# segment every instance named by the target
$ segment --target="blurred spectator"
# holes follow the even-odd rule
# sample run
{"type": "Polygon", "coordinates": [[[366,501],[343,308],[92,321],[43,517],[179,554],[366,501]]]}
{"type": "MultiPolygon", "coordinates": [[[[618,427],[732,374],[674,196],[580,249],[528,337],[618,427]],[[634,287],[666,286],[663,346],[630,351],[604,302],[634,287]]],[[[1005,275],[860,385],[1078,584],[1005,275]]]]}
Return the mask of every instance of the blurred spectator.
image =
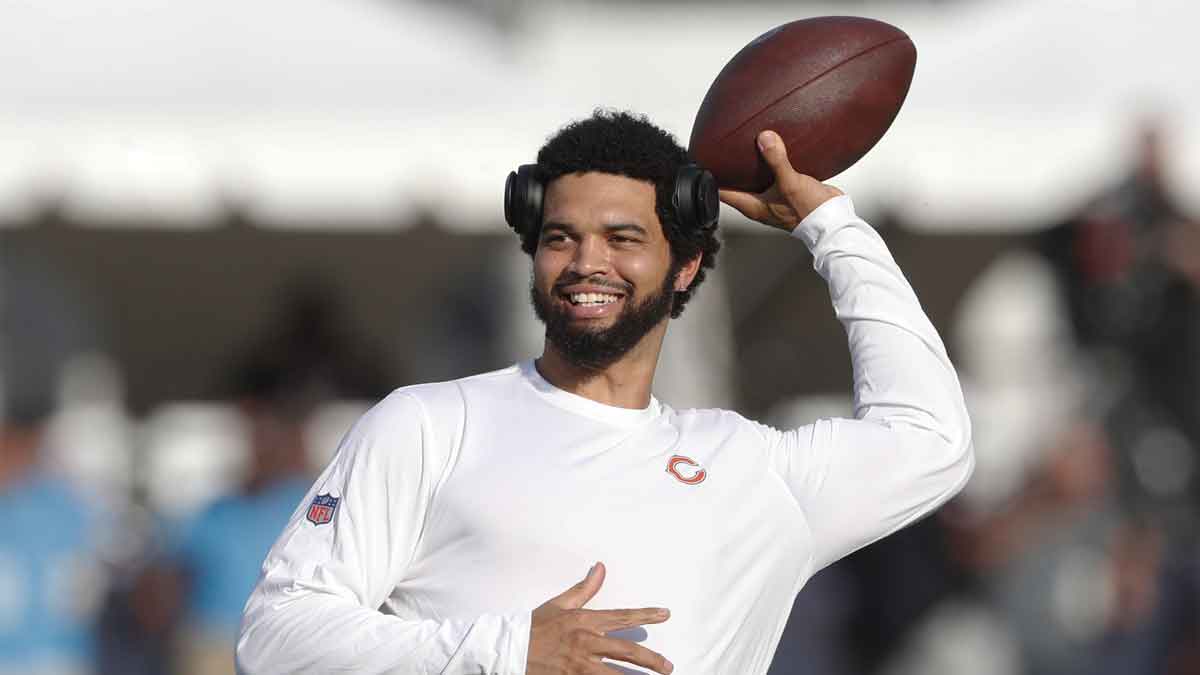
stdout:
{"type": "Polygon", "coordinates": [[[18,246],[0,247],[0,513],[4,516],[0,528],[0,673],[91,673],[95,650],[92,630],[108,574],[101,560],[100,513],[66,478],[50,469],[47,431],[56,409],[56,389],[62,364],[72,356],[95,346],[90,318],[66,280],[32,250],[18,246]]]}
{"type": "Polygon", "coordinates": [[[1080,214],[1046,233],[1043,249],[1056,268],[1066,296],[1077,342],[1097,365],[1115,403],[1107,422],[1116,446],[1120,494],[1128,508],[1151,512],[1163,519],[1173,540],[1194,539],[1197,484],[1195,477],[1200,445],[1200,254],[1200,225],[1187,217],[1170,196],[1164,182],[1164,132],[1156,123],[1146,123],[1138,133],[1136,159],[1129,175],[1081,209],[1080,214]],[[1158,468],[1169,465],[1168,477],[1158,468]]]}
{"type": "Polygon", "coordinates": [[[1078,216],[1048,231],[1038,242],[1054,273],[1021,251],[1000,260],[968,294],[964,314],[964,378],[975,423],[980,472],[958,503],[938,515],[950,527],[952,555],[969,584],[919,619],[922,625],[887,662],[888,674],[971,671],[1009,675],[1125,675],[1196,672],[1195,473],[1200,424],[1200,229],[1176,207],[1164,187],[1162,131],[1149,125],[1139,133],[1137,158],[1128,176],[1085,206],[1078,216]]]}
{"type": "Polygon", "coordinates": [[[304,424],[312,403],[289,372],[273,365],[250,362],[239,375],[237,405],[246,420],[251,450],[245,477],[236,492],[220,497],[170,530],[162,560],[141,570],[124,601],[137,629],[123,639],[135,641],[127,651],[139,650],[147,654],[141,661],[145,673],[172,662],[174,672],[200,675],[233,672],[233,645],[243,606],[256,580],[263,557],[294,510],[299,506],[311,482],[304,439],[304,424]],[[174,648],[168,653],[153,655],[158,643],[173,640],[174,648]]]}
{"type": "Polygon", "coordinates": [[[312,403],[302,393],[288,388],[300,384],[289,381],[287,371],[270,367],[251,367],[247,371],[238,405],[247,419],[251,442],[250,468],[240,491],[216,500],[184,527],[175,552],[176,563],[182,570],[186,593],[181,670],[198,675],[233,672],[233,645],[243,606],[255,582],[265,554],[311,485],[303,428],[312,403]]]}
{"type": "MultiPolygon", "coordinates": [[[[955,557],[977,583],[981,594],[967,605],[993,635],[992,645],[1011,639],[1018,657],[1004,672],[1055,675],[1167,673],[1168,654],[1182,653],[1179,622],[1195,614],[1195,584],[1179,583],[1188,577],[1168,570],[1193,569],[1192,563],[1170,564],[1170,550],[1194,553],[1196,447],[1200,432],[1200,308],[1196,295],[1200,255],[1200,231],[1177,210],[1164,187],[1161,131],[1149,125],[1140,132],[1136,164],[1126,178],[1087,205],[1076,218],[1050,230],[1040,242],[1061,286],[1075,344],[1084,349],[1075,356],[1055,355],[1052,341],[1006,352],[991,339],[1012,332],[1007,325],[988,324],[987,330],[968,337],[972,348],[995,351],[995,382],[982,381],[987,369],[967,368],[978,386],[973,411],[979,415],[980,446],[997,445],[992,455],[1024,457],[1008,463],[1019,488],[974,495],[945,514],[952,526],[955,557]],[[1007,431],[992,424],[1003,407],[1041,399],[1032,416],[1006,415],[1017,426],[1007,431]],[[1071,379],[1088,385],[1085,395],[1073,401],[1071,379]],[[1179,593],[1168,599],[1166,591],[1172,581],[1179,593]]],[[[936,657],[909,668],[893,668],[894,672],[926,672],[936,657]]],[[[1025,323],[1037,327],[1055,323],[1054,311],[1043,311],[1043,319],[1025,323]]],[[[1004,303],[993,302],[980,310],[989,317],[1004,303]]],[[[981,452],[980,468],[986,468],[988,452],[981,452]]]]}
{"type": "Polygon", "coordinates": [[[1063,675],[1096,673],[1094,656],[1116,611],[1113,599],[1114,567],[1111,562],[1111,547],[1121,519],[1112,500],[1112,451],[1102,430],[1089,422],[1067,422],[1065,432],[1051,444],[1045,461],[1031,474],[1025,488],[1003,508],[979,518],[957,522],[957,556],[979,579],[988,602],[1020,646],[1022,671],[1031,675],[1063,675]]]}
{"type": "Polygon", "coordinates": [[[0,528],[0,673],[88,673],[94,660],[93,625],[105,574],[97,556],[96,517],[65,480],[47,472],[39,465],[49,404],[14,402],[10,400],[0,422],[0,512],[5,520],[0,528]]]}
{"type": "MultiPolygon", "coordinates": [[[[164,560],[141,571],[125,602],[145,641],[155,641],[175,633],[174,671],[194,675],[233,673],[233,645],[244,604],[256,580],[265,554],[311,486],[310,450],[306,446],[307,424],[316,406],[336,397],[375,398],[382,393],[383,381],[366,365],[365,350],[354,348],[338,320],[333,297],[324,286],[307,281],[288,287],[277,322],[235,362],[233,381],[226,387],[244,421],[250,451],[245,473],[237,490],[213,501],[172,531],[164,560]]],[[[143,644],[130,647],[152,653],[154,644],[143,644]]]]}

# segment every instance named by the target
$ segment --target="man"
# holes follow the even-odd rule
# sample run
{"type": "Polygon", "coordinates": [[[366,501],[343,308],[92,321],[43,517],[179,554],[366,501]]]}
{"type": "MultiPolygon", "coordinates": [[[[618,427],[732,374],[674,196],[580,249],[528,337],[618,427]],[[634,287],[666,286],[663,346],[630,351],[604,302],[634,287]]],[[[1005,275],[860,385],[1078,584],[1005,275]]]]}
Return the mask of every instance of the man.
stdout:
{"type": "Polygon", "coordinates": [[[50,400],[24,400],[0,405],[0,513],[4,513],[4,527],[0,529],[0,618],[0,673],[86,673],[96,654],[93,626],[106,581],[100,557],[97,533],[102,516],[89,506],[66,480],[43,467],[41,457],[52,407],[50,400]]]}
{"type": "Polygon", "coordinates": [[[278,354],[288,346],[285,340],[270,340],[276,352],[270,355],[264,347],[255,350],[245,363],[239,365],[234,384],[237,407],[246,425],[250,449],[246,474],[238,489],[214,500],[179,529],[180,538],[175,542],[171,565],[178,599],[162,591],[144,600],[178,606],[183,612],[179,671],[197,675],[228,673],[232,668],[232,641],[237,633],[243,603],[254,584],[259,563],[299,501],[303,499],[311,480],[304,437],[305,425],[321,395],[322,379],[290,356],[278,354]]]}
{"type": "Polygon", "coordinates": [[[64,362],[96,346],[88,315],[68,279],[34,248],[6,239],[0,245],[0,673],[88,673],[99,654],[94,632],[101,601],[108,589],[109,575],[104,553],[111,550],[109,511],[55,466],[55,458],[74,452],[86,453],[97,448],[61,444],[65,437],[52,437],[56,411],[56,385],[61,381],[64,362]]]}
{"type": "Polygon", "coordinates": [[[651,385],[669,317],[681,311],[718,248],[711,232],[682,228],[669,195],[687,153],[645,118],[602,112],[559,131],[537,155],[545,189],[540,228],[523,232],[523,247],[533,255],[533,306],[547,327],[544,351],[538,360],[458,381],[400,388],[360,420],[264,562],[263,573],[246,607],[237,653],[242,672],[557,673],[650,672],[765,674],[796,593],[813,573],[849,553],[925,515],[957,491],[971,472],[969,425],[956,376],[941,342],[879,237],[854,214],[848,197],[792,170],[779,136],[764,132],[759,147],[777,183],[761,196],[726,191],[721,198],[753,219],[793,232],[809,246],[849,336],[854,366],[857,420],[828,420],[782,432],[722,410],[674,411],[651,396],[651,385]]]}

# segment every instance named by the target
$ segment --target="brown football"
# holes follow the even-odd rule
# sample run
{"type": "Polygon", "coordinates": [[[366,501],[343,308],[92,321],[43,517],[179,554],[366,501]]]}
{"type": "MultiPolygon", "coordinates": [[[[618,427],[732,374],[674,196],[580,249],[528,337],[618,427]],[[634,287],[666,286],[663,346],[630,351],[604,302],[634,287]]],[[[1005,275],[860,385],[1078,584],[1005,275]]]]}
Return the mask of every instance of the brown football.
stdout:
{"type": "Polygon", "coordinates": [[[757,152],[755,138],[761,130],[772,129],[782,136],[794,169],[824,181],[851,166],[876,144],[894,120],[908,92],[916,62],[916,48],[906,33],[884,22],[866,18],[833,16],[806,19],[784,24],[756,38],[738,52],[718,74],[697,112],[689,144],[691,158],[713,173],[720,187],[761,193],[773,183],[773,174],[757,152]]]}

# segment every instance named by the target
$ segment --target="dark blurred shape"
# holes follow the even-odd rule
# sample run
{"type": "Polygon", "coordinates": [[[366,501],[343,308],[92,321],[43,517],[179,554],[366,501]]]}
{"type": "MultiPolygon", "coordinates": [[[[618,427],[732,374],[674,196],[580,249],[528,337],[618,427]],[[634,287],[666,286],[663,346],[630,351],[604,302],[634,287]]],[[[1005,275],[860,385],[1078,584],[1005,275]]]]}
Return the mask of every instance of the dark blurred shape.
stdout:
{"type": "Polygon", "coordinates": [[[237,359],[233,368],[234,375],[223,386],[226,397],[266,402],[280,414],[296,417],[305,417],[316,403],[334,398],[377,399],[402,382],[393,380],[390,373],[384,374],[377,364],[382,361],[373,345],[366,344],[350,332],[335,287],[320,277],[300,276],[287,283],[278,294],[271,324],[237,359]]]}
{"type": "Polygon", "coordinates": [[[1125,178],[1084,207],[1077,216],[1046,232],[1043,249],[1057,270],[1066,295],[1079,345],[1094,351],[1106,365],[1130,370],[1132,394],[1163,410],[1195,444],[1200,438],[1200,306],[1196,294],[1200,281],[1200,226],[1177,208],[1164,183],[1163,132],[1155,122],[1146,122],[1138,133],[1138,149],[1134,166],[1125,178]]]}
{"type": "Polygon", "coordinates": [[[0,416],[22,424],[35,425],[51,415],[55,406],[56,386],[63,363],[71,357],[97,346],[94,318],[87,311],[88,304],[81,300],[77,289],[38,254],[37,247],[6,244],[0,250],[0,416]]]}

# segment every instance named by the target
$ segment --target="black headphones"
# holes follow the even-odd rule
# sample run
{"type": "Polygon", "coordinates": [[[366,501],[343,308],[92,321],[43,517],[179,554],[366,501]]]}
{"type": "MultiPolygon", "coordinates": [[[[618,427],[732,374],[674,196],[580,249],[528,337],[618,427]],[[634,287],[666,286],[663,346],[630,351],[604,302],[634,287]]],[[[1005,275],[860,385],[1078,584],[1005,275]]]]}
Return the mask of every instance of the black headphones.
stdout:
{"type": "MultiPolygon", "coordinates": [[[[712,173],[690,162],[681,167],[676,173],[672,204],[678,221],[684,229],[711,229],[717,225],[719,213],[719,198],[717,185],[712,173]]],[[[540,230],[542,222],[545,186],[538,164],[525,164],[509,174],[506,181],[504,199],[504,212],[507,223],[520,235],[540,230]]]]}

